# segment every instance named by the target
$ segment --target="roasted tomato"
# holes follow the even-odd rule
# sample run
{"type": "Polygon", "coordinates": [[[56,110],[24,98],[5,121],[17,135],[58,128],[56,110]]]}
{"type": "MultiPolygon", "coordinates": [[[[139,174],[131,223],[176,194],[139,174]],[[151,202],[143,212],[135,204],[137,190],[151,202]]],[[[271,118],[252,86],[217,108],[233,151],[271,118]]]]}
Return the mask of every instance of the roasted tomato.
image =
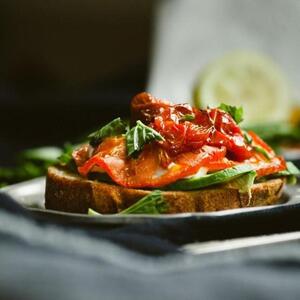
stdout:
{"type": "Polygon", "coordinates": [[[214,130],[212,134],[210,139],[209,144],[216,146],[218,145],[222,145],[226,146],[228,153],[228,157],[234,160],[238,161],[242,161],[251,157],[252,155],[252,148],[248,145],[246,143],[242,132],[230,115],[218,109],[209,109],[209,115],[214,125],[214,130]]]}
{"type": "Polygon", "coordinates": [[[201,167],[205,167],[209,173],[244,163],[251,164],[259,176],[265,176],[286,169],[284,158],[276,156],[273,150],[253,132],[248,132],[253,140],[252,145],[245,141],[244,134],[233,119],[231,115],[217,108],[210,108],[206,110],[201,110],[194,108],[187,104],[173,105],[166,101],[158,99],[147,93],[141,93],[134,97],[131,104],[131,120],[133,124],[137,119],[153,128],[163,136],[164,141],[153,141],[145,146],[136,158],[127,157],[125,137],[121,136],[106,138],[91,154],[88,147],[84,146],[72,153],[80,174],[85,176],[90,172],[106,172],[116,183],[125,187],[136,188],[153,188],[165,186],[179,179],[196,174],[201,167]],[[257,146],[263,148],[266,153],[256,150],[257,146]]]}
{"type": "Polygon", "coordinates": [[[158,115],[170,107],[170,103],[167,101],[160,100],[154,97],[151,94],[144,92],[137,95],[132,99],[131,106],[131,121],[133,124],[137,120],[141,120],[143,123],[148,124],[153,121],[154,117],[158,115]]]}

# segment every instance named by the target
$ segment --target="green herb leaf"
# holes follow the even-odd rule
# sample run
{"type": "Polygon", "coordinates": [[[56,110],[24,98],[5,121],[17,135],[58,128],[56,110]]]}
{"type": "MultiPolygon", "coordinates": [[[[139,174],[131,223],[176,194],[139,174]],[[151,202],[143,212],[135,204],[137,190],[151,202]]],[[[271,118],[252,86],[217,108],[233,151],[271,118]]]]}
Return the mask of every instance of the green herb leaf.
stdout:
{"type": "Polygon", "coordinates": [[[67,165],[73,160],[72,155],[72,153],[75,147],[76,146],[69,143],[66,143],[64,146],[64,147],[61,154],[57,159],[58,163],[62,164],[63,165],[67,165]]]}
{"type": "Polygon", "coordinates": [[[286,162],[287,169],[276,173],[273,175],[280,176],[286,176],[293,175],[297,176],[300,175],[300,171],[292,162],[288,161],[289,162],[286,162]]]}
{"type": "Polygon", "coordinates": [[[292,162],[288,161],[287,163],[286,161],[287,170],[280,172],[278,173],[283,173],[287,175],[300,175],[300,171],[292,162]]]}
{"type": "Polygon", "coordinates": [[[103,139],[107,137],[120,135],[126,133],[128,129],[128,123],[123,121],[119,118],[117,118],[107,124],[100,129],[94,132],[88,136],[89,141],[90,139],[90,144],[93,146],[97,146],[100,142],[103,139]]]}
{"type": "Polygon", "coordinates": [[[122,214],[161,214],[167,211],[168,207],[168,205],[167,204],[163,198],[161,191],[157,190],[155,190],[150,194],[144,197],[131,206],[124,210],[119,213],[122,214]]]}
{"type": "Polygon", "coordinates": [[[224,187],[229,188],[238,189],[238,191],[242,194],[247,194],[249,197],[250,200],[251,196],[251,189],[254,183],[257,173],[253,170],[234,179],[230,181],[223,185],[224,187]]]}
{"type": "Polygon", "coordinates": [[[243,131],[244,138],[247,144],[252,145],[253,140],[251,136],[245,131],[243,131]]]}
{"type": "Polygon", "coordinates": [[[191,121],[195,119],[195,115],[189,114],[185,114],[181,119],[181,120],[186,121],[191,121]]]}
{"type": "Polygon", "coordinates": [[[257,152],[261,153],[262,154],[268,159],[270,160],[271,158],[268,152],[263,148],[259,146],[253,146],[253,149],[257,152]]]}
{"type": "Polygon", "coordinates": [[[244,108],[240,107],[231,106],[223,103],[222,102],[218,108],[230,114],[237,124],[238,124],[243,121],[243,109],[244,108]]]}
{"type": "Polygon", "coordinates": [[[90,208],[88,210],[88,215],[93,216],[98,216],[103,215],[90,208]]]}
{"type": "Polygon", "coordinates": [[[296,184],[297,182],[297,178],[300,174],[300,170],[291,162],[289,160],[286,164],[288,169],[272,174],[265,177],[261,178],[261,180],[266,180],[274,178],[285,177],[286,177],[287,184],[296,184]]]}
{"type": "Polygon", "coordinates": [[[286,177],[286,183],[290,185],[295,185],[297,182],[297,177],[294,175],[290,175],[286,177]]]}
{"type": "Polygon", "coordinates": [[[142,123],[142,122],[138,120],[136,126],[135,126],[129,130],[126,134],[126,140],[127,152],[128,156],[130,156],[137,153],[142,149],[145,144],[150,142],[153,140],[159,140],[161,141],[165,139],[158,133],[158,132],[142,123]]]}
{"type": "Polygon", "coordinates": [[[45,175],[47,168],[50,165],[46,164],[42,163],[42,164],[30,161],[25,161],[20,165],[16,167],[0,167],[0,184],[10,184],[26,180],[45,175]]]}
{"type": "Polygon", "coordinates": [[[7,186],[9,184],[5,182],[0,182],[0,189],[7,186]]]}
{"type": "MultiPolygon", "coordinates": [[[[120,214],[161,214],[167,211],[168,207],[168,206],[164,199],[160,190],[156,190],[144,197],[131,206],[124,210],[119,213],[120,214]]],[[[101,214],[90,208],[88,210],[88,215],[93,216],[101,216],[101,214]]]]}
{"type": "Polygon", "coordinates": [[[263,148],[261,146],[257,145],[254,142],[253,144],[253,140],[252,137],[245,131],[243,131],[243,135],[246,142],[248,144],[251,146],[252,146],[253,150],[262,154],[269,160],[271,159],[271,157],[267,151],[263,148]]]}
{"type": "Polygon", "coordinates": [[[57,157],[62,154],[62,149],[55,147],[41,147],[37,148],[34,148],[23,151],[16,157],[17,161],[16,166],[12,167],[0,167],[0,185],[4,186],[8,184],[11,184],[22,181],[45,175],[49,166],[57,162],[57,157]]]}
{"type": "Polygon", "coordinates": [[[247,128],[248,132],[249,130],[253,131],[262,138],[262,139],[273,147],[277,147],[285,143],[298,143],[300,139],[300,127],[297,127],[287,123],[283,123],[281,122],[279,123],[265,123],[262,125],[255,125],[247,128]]]}

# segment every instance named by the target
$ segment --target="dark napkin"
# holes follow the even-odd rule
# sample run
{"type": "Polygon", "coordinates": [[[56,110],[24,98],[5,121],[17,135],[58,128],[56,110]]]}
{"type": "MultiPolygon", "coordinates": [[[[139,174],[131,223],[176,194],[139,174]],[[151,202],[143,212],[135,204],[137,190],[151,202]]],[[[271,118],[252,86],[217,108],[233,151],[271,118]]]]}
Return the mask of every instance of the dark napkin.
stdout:
{"type": "Polygon", "coordinates": [[[38,218],[5,195],[0,193],[0,299],[113,299],[263,299],[297,299],[300,294],[300,243],[293,242],[198,256],[189,255],[181,251],[180,247],[187,243],[242,236],[299,230],[300,226],[300,205],[284,206],[269,210],[217,217],[208,217],[150,221],[146,223],[119,227],[85,226],[78,225],[72,226],[38,218]]]}

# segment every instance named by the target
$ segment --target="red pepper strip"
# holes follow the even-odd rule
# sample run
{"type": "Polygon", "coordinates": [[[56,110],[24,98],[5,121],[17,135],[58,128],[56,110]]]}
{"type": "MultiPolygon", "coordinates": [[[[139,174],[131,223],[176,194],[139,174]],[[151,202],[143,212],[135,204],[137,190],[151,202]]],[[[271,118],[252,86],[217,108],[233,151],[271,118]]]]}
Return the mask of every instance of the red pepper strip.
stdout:
{"type": "Polygon", "coordinates": [[[253,139],[254,145],[260,146],[261,147],[267,151],[271,156],[274,156],[275,154],[272,148],[266,143],[256,134],[252,131],[248,131],[248,133],[251,137],[253,139]]]}
{"type": "Polygon", "coordinates": [[[282,171],[286,169],[286,164],[284,158],[280,156],[275,156],[269,160],[266,160],[262,158],[260,154],[258,154],[253,157],[246,162],[250,163],[256,171],[257,173],[257,177],[267,176],[268,175],[276,173],[282,171]]]}
{"type": "Polygon", "coordinates": [[[215,161],[211,161],[203,166],[207,168],[209,172],[214,172],[226,169],[234,166],[241,163],[239,163],[231,160],[226,159],[228,158],[224,158],[221,160],[215,161]]]}
{"type": "Polygon", "coordinates": [[[195,174],[201,166],[209,165],[210,161],[220,161],[224,158],[226,151],[226,147],[218,148],[209,146],[205,146],[200,150],[196,152],[190,152],[179,154],[167,168],[161,168],[159,157],[160,159],[159,147],[154,144],[147,144],[137,159],[129,158],[126,157],[126,150],[125,141],[123,137],[117,138],[109,138],[103,141],[99,148],[99,152],[91,158],[82,166],[77,169],[82,176],[86,176],[96,166],[101,168],[111,177],[113,181],[122,186],[129,188],[143,188],[147,187],[154,188],[167,185],[187,176],[195,174]]]}
{"type": "Polygon", "coordinates": [[[266,150],[269,155],[272,158],[268,159],[262,154],[254,151],[253,150],[254,153],[252,157],[249,161],[254,162],[253,165],[256,170],[258,178],[259,177],[266,176],[272,174],[282,171],[286,169],[286,163],[283,157],[279,156],[276,156],[272,148],[266,143],[256,134],[252,131],[247,132],[252,137],[254,146],[259,146],[266,150]]]}

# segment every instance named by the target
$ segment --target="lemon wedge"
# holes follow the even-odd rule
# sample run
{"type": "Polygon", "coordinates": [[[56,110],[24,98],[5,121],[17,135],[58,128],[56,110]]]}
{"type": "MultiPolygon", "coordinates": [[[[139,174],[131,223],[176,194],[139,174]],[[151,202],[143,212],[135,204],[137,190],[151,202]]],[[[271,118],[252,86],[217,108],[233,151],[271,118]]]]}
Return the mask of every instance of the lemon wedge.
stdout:
{"type": "Polygon", "coordinates": [[[204,108],[208,106],[214,107],[223,102],[230,105],[238,106],[242,106],[244,110],[244,121],[242,125],[248,125],[284,121],[288,119],[292,103],[289,96],[289,89],[286,80],[278,67],[268,58],[255,53],[243,51],[239,51],[228,54],[214,62],[205,69],[195,86],[194,93],[194,104],[198,107],[204,108]]]}

